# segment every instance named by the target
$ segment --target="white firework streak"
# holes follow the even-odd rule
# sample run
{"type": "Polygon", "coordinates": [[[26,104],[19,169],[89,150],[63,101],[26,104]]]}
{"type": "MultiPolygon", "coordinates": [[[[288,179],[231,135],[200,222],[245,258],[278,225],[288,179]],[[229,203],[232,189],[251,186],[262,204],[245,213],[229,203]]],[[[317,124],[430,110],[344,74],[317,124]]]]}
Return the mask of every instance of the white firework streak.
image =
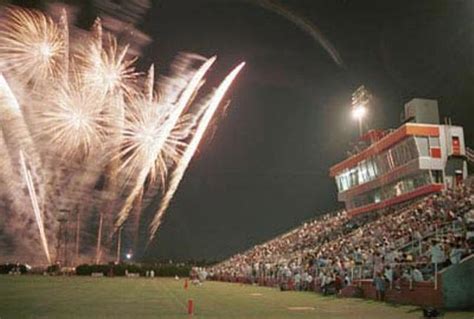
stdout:
{"type": "MultiPolygon", "coordinates": [[[[20,154],[19,151],[26,148],[32,154],[32,158],[35,164],[32,168],[34,169],[36,183],[40,189],[40,196],[44,195],[42,179],[38,174],[40,173],[40,164],[39,155],[36,154],[35,148],[27,127],[23,119],[21,111],[17,101],[4,77],[0,73],[0,110],[2,115],[0,118],[0,124],[3,131],[3,141],[5,142],[3,152],[9,152],[10,159],[6,158],[2,166],[2,170],[9,170],[9,165],[13,170],[10,172],[2,172],[7,175],[8,180],[7,183],[17,189],[10,189],[9,194],[12,200],[14,207],[18,214],[25,214],[25,209],[21,202],[21,191],[19,195],[21,184],[17,179],[14,172],[18,172],[14,166],[10,166],[12,163],[20,163],[21,159],[15,154],[20,154]]],[[[27,223],[28,219],[21,221],[17,219],[17,222],[23,223],[27,223]]],[[[36,199],[37,204],[41,206],[42,196],[39,201],[36,199]]],[[[34,183],[32,177],[30,182],[34,183]]]]}
{"type": "MultiPolygon", "coordinates": [[[[6,144],[10,150],[10,155],[12,163],[18,162],[18,157],[16,155],[20,149],[24,149],[28,151],[29,156],[33,159],[36,165],[32,168],[38,183],[42,185],[43,179],[39,175],[41,172],[41,162],[32,138],[23,117],[19,104],[6,80],[0,72],[0,125],[3,131],[3,136],[6,144]]],[[[40,198],[43,199],[44,191],[40,188],[40,198]]]]}
{"type": "Polygon", "coordinates": [[[188,146],[179,160],[175,169],[171,174],[169,187],[166,191],[158,209],[149,227],[149,239],[148,244],[152,241],[161,223],[161,221],[166,211],[173,196],[176,191],[185,172],[213,116],[230,86],[239,73],[245,65],[244,61],[228,75],[217,89],[215,93],[209,102],[204,113],[188,146]]]}
{"type": "Polygon", "coordinates": [[[115,224],[117,229],[125,222],[128,217],[130,210],[137,195],[139,195],[146,180],[155,164],[155,162],[163,150],[163,147],[168,137],[175,126],[184,110],[195,92],[199,87],[203,78],[214,62],[215,62],[216,58],[212,57],[203,64],[193,77],[179,99],[177,105],[172,111],[164,126],[161,130],[160,134],[153,143],[154,144],[152,152],[147,159],[143,168],[139,174],[134,186],[123,207],[119,213],[118,218],[115,224]]]}
{"type": "MultiPolygon", "coordinates": [[[[24,192],[25,185],[21,182],[20,174],[12,164],[8,149],[3,137],[2,129],[0,129],[0,161],[0,182],[2,186],[1,190],[3,197],[10,200],[10,204],[8,208],[4,213],[3,218],[5,222],[3,231],[13,238],[21,233],[24,239],[14,244],[14,247],[10,247],[14,252],[16,259],[25,260],[34,256],[38,256],[38,252],[41,251],[36,230],[28,228],[28,225],[34,224],[34,219],[31,215],[31,210],[26,207],[27,200],[24,198],[25,190],[24,192]]],[[[7,249],[1,248],[3,257],[8,258],[6,253],[7,249]]],[[[10,261],[7,258],[5,262],[10,261]]]]}
{"type": "Polygon", "coordinates": [[[41,240],[45,255],[49,264],[51,264],[51,260],[47,238],[45,234],[43,217],[39,206],[37,198],[36,193],[30,171],[27,168],[26,162],[22,151],[20,151],[20,161],[24,178],[27,184],[28,189],[31,202],[36,221],[40,235],[41,240]]]}

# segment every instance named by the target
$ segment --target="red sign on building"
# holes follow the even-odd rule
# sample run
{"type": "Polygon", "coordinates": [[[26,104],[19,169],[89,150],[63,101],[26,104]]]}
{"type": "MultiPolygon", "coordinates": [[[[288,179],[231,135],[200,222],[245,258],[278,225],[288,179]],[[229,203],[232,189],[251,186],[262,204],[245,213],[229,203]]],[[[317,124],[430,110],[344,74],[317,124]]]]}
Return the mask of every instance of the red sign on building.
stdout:
{"type": "Polygon", "coordinates": [[[453,136],[452,139],[452,147],[453,155],[461,155],[460,146],[460,141],[458,136],[453,136]]]}

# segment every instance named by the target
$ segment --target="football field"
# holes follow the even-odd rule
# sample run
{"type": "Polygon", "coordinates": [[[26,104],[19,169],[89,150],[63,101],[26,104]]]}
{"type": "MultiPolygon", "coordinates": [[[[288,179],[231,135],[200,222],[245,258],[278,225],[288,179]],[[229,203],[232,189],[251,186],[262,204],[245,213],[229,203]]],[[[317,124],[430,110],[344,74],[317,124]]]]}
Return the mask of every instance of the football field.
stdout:
{"type": "MultiPolygon", "coordinates": [[[[213,282],[207,282],[200,286],[191,286],[184,290],[184,280],[167,279],[125,278],[57,277],[25,276],[5,276],[0,276],[0,319],[20,318],[189,318],[187,312],[188,300],[192,299],[195,306],[193,318],[270,318],[274,319],[299,318],[376,318],[386,319],[420,318],[421,312],[419,308],[408,306],[397,306],[370,301],[354,299],[341,299],[303,292],[281,292],[276,289],[244,285],[213,282]]],[[[474,313],[447,313],[446,318],[473,318],[474,313]]]]}

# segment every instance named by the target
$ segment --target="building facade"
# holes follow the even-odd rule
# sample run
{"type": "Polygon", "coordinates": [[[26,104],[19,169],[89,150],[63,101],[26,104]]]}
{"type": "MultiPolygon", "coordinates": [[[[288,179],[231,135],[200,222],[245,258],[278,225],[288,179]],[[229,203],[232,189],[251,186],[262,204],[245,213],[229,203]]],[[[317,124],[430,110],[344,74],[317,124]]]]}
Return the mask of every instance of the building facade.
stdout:
{"type": "Polygon", "coordinates": [[[447,186],[452,187],[466,178],[467,174],[466,154],[463,127],[448,125],[440,125],[435,119],[438,115],[437,103],[430,100],[415,99],[405,105],[405,123],[397,129],[375,140],[366,148],[330,168],[330,175],[335,178],[338,190],[338,200],[344,202],[348,213],[354,216],[371,211],[386,208],[423,195],[440,191],[447,186]],[[430,123],[419,123],[421,121],[430,123]]]}

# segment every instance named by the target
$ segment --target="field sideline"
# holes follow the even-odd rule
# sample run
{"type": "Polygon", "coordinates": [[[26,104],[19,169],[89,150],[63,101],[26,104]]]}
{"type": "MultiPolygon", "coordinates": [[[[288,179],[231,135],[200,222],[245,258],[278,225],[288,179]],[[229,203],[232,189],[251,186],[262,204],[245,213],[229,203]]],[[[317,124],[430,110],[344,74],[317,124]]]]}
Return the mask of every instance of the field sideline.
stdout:
{"type": "MultiPolygon", "coordinates": [[[[18,277],[2,275],[0,279],[0,319],[19,318],[172,318],[187,318],[187,299],[192,298],[195,303],[195,318],[270,318],[275,319],[298,318],[381,318],[385,319],[420,318],[421,311],[415,307],[405,306],[394,306],[376,302],[353,299],[338,299],[331,297],[323,297],[314,293],[294,292],[281,292],[276,289],[235,284],[208,282],[199,287],[190,286],[188,290],[183,289],[183,280],[177,281],[173,279],[61,277],[22,276],[18,277]]],[[[445,318],[474,318],[474,313],[448,313],[445,318]]]]}

